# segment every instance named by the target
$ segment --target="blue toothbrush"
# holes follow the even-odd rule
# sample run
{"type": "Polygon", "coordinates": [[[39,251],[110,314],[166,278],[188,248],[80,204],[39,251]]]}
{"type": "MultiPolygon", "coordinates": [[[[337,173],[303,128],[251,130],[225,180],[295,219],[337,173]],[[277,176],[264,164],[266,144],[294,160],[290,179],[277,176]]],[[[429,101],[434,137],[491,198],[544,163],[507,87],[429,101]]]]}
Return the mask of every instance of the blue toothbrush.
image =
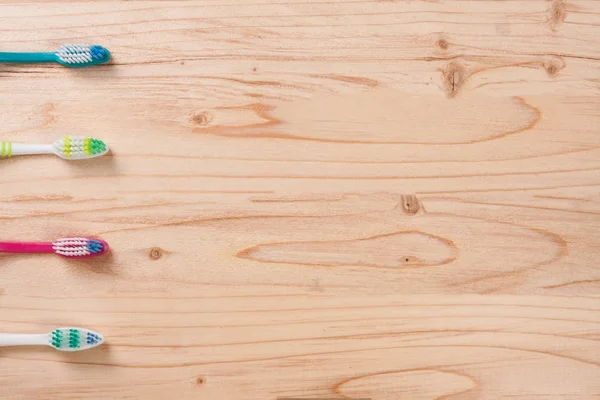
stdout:
{"type": "Polygon", "coordinates": [[[36,52],[34,53],[22,53],[0,52],[0,63],[42,63],[55,62],[68,67],[86,67],[105,63],[110,60],[110,52],[105,48],[98,45],[76,44],[62,45],[55,53],[36,52]]]}

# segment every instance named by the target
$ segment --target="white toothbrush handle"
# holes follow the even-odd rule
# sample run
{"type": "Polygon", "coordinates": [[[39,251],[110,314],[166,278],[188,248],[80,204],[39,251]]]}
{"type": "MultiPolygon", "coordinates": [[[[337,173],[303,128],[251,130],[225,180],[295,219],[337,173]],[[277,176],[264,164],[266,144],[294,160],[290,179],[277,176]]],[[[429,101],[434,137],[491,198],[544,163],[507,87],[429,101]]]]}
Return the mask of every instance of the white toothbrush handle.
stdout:
{"type": "Polygon", "coordinates": [[[12,143],[11,149],[12,151],[12,156],[17,155],[26,155],[47,154],[54,154],[53,148],[51,144],[30,144],[12,143]]]}
{"type": "Polygon", "coordinates": [[[5,346],[13,346],[36,345],[49,345],[49,338],[47,334],[18,334],[0,333],[0,347],[5,346]]]}

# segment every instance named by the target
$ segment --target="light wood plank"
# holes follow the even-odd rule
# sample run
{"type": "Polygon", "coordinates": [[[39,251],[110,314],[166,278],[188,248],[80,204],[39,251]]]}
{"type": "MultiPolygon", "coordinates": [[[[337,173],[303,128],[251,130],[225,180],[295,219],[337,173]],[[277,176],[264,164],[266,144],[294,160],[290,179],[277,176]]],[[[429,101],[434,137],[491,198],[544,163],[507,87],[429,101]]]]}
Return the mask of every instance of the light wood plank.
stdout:
{"type": "Polygon", "coordinates": [[[0,2],[0,44],[3,51],[48,50],[70,42],[97,42],[111,49],[113,64],[79,71],[56,66],[0,66],[0,128],[1,140],[48,144],[65,133],[95,136],[109,141],[113,153],[104,159],[72,164],[53,157],[26,157],[0,161],[0,216],[3,240],[47,240],[72,234],[101,236],[114,247],[108,259],[72,262],[53,257],[0,255],[0,322],[5,332],[43,332],[62,325],[86,326],[106,334],[108,344],[94,351],[66,355],[43,349],[0,349],[0,397],[8,399],[164,399],[370,398],[375,399],[591,399],[600,397],[600,273],[596,264],[600,254],[600,67],[599,2],[593,0],[463,1],[213,1],[10,1],[0,2]]]}

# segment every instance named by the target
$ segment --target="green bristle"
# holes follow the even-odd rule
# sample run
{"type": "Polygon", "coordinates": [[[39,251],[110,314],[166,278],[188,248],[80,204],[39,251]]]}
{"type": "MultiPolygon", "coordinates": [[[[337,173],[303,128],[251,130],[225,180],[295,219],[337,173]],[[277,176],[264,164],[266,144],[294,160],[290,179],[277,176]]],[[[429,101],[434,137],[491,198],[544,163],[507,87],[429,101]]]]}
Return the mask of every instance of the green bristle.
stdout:
{"type": "Polygon", "coordinates": [[[76,329],[69,329],[69,347],[72,348],[78,348],[80,343],[80,334],[78,330],[76,329]]]}
{"type": "Polygon", "coordinates": [[[57,329],[51,333],[51,344],[56,348],[60,348],[62,344],[62,342],[63,334],[61,330],[57,329]]]}
{"type": "Polygon", "coordinates": [[[93,138],[86,138],[88,137],[84,138],[84,150],[87,155],[97,155],[105,152],[107,148],[105,143],[101,140],[100,140],[93,138]]]}
{"type": "Polygon", "coordinates": [[[102,153],[106,150],[106,146],[104,142],[100,140],[94,139],[92,139],[91,144],[91,151],[93,155],[102,153]]]}

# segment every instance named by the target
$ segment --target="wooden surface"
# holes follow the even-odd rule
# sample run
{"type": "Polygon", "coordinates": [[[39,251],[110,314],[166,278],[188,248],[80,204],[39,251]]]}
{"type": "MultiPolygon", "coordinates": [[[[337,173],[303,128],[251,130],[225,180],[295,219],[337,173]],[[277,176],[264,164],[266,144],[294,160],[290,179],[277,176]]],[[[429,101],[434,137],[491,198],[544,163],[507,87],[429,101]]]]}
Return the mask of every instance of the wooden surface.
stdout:
{"type": "Polygon", "coordinates": [[[70,163],[49,155],[0,161],[0,215],[3,240],[46,240],[69,235],[99,235],[114,247],[109,259],[72,263],[54,256],[0,256],[0,325],[3,332],[46,332],[58,326],[82,326],[103,332],[108,345],[89,352],[66,354],[43,348],[0,348],[0,399],[257,399],[297,398],[448,399],[600,399],[600,28],[599,0],[439,1],[206,0],[202,1],[7,1],[0,2],[0,45],[4,51],[51,50],[64,43],[97,42],[113,51],[113,65],[75,71],[56,66],[0,66],[0,129],[3,140],[47,144],[63,134],[92,135],[109,141],[113,155],[95,161],[70,163]]]}

